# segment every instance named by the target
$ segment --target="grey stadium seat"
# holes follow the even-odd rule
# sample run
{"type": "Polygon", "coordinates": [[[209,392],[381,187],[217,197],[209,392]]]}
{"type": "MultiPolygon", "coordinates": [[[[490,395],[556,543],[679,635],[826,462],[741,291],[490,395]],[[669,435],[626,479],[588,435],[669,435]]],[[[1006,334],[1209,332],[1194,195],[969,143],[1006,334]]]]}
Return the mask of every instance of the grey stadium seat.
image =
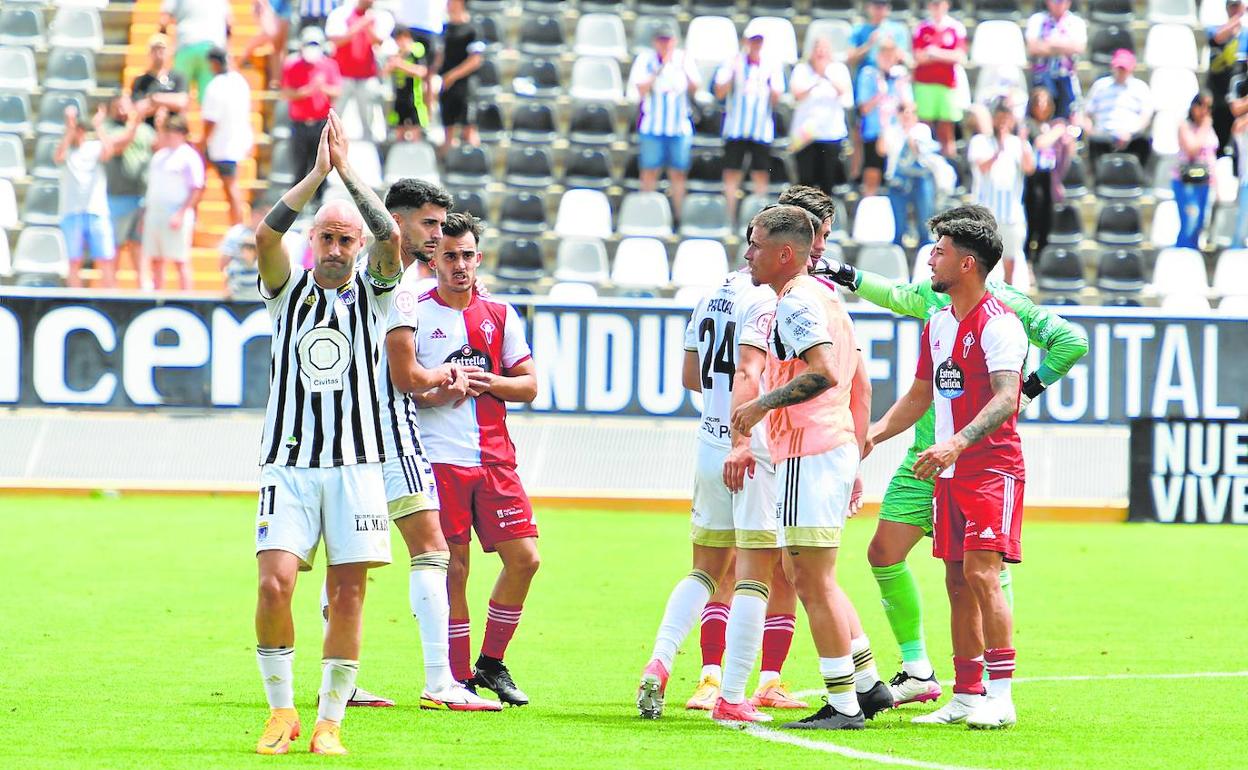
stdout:
{"type": "Polygon", "coordinates": [[[509,186],[543,189],[554,184],[553,161],[549,149],[531,146],[514,147],[508,152],[503,182],[509,186]]]}
{"type": "Polygon", "coordinates": [[[71,104],[77,106],[79,119],[89,125],[91,117],[87,110],[87,100],[85,95],[76,91],[60,91],[50,90],[45,92],[41,98],[38,117],[35,128],[39,133],[64,134],[65,119],[64,115],[66,107],[71,104]]]}
{"type": "Polygon", "coordinates": [[[54,135],[38,135],[36,141],[31,173],[35,178],[58,179],[61,171],[55,162],[55,151],[62,138],[54,135]]]}
{"type": "Polygon", "coordinates": [[[477,188],[484,187],[492,180],[492,161],[488,148],[476,147],[466,144],[460,144],[452,150],[445,159],[446,169],[444,180],[448,186],[477,188]]]}
{"type": "Polygon", "coordinates": [[[0,48],[0,90],[25,91],[31,91],[38,87],[38,72],[34,55],[32,50],[26,47],[6,46],[0,48]]]}
{"type": "Polygon", "coordinates": [[[21,137],[14,134],[0,134],[0,178],[10,179],[24,177],[26,173],[26,167],[23,143],[21,137]]]}
{"type": "Polygon", "coordinates": [[[28,96],[23,93],[5,92],[0,94],[0,132],[21,134],[25,134],[31,130],[31,110],[28,96]]]}
{"type": "Polygon", "coordinates": [[[520,52],[525,54],[548,55],[559,55],[566,47],[562,26],[560,20],[552,16],[540,15],[523,19],[520,30],[519,47],[520,52]]]}
{"type": "Polygon", "coordinates": [[[44,46],[46,42],[42,11],[42,6],[13,3],[7,3],[0,10],[0,45],[10,45],[36,48],[44,46]]]}
{"type": "Polygon", "coordinates": [[[48,45],[54,47],[63,47],[82,48],[97,52],[105,45],[100,13],[94,8],[66,4],[57,9],[48,31],[48,45]]]}
{"type": "Polygon", "coordinates": [[[723,195],[705,194],[690,194],[685,200],[682,209],[680,232],[681,237],[722,239],[731,235],[731,228],[727,211],[727,202],[723,195]]]}
{"type": "Polygon", "coordinates": [[[41,225],[56,226],[60,224],[59,198],[59,182],[48,180],[37,180],[27,189],[21,212],[22,221],[30,225],[41,225]]]}
{"type": "Polygon", "coordinates": [[[527,192],[509,193],[503,200],[500,215],[499,227],[503,232],[523,235],[539,235],[548,230],[545,204],[542,196],[527,192]]]}
{"type": "Polygon", "coordinates": [[[545,276],[545,270],[541,246],[538,241],[523,239],[504,241],[500,246],[496,271],[497,276],[508,280],[529,281],[538,280],[545,276]]]}
{"type": "Polygon", "coordinates": [[[85,49],[55,48],[50,53],[45,70],[44,85],[49,88],[80,90],[93,90],[96,86],[96,77],[93,52],[85,49]]]}

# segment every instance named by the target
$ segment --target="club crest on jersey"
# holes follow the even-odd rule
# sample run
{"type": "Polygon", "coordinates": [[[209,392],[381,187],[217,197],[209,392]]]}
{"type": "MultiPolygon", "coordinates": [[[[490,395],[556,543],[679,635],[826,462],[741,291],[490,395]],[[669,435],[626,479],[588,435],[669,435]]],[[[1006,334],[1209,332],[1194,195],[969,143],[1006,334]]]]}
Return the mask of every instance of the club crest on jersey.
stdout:
{"type": "Polygon", "coordinates": [[[487,344],[492,344],[493,340],[493,335],[497,327],[495,325],[488,317],[482,321],[479,327],[485,336],[486,338],[487,344]]]}
{"type": "Polygon", "coordinates": [[[348,287],[339,292],[338,299],[346,305],[354,304],[357,298],[356,292],[353,287],[348,287]]]}
{"type": "Polygon", "coordinates": [[[396,293],[394,302],[397,309],[401,312],[405,314],[411,313],[414,309],[416,304],[416,297],[410,290],[404,289],[396,293]]]}
{"type": "Polygon", "coordinates": [[[269,530],[269,526],[268,522],[260,522],[257,527],[257,542],[264,542],[267,538],[269,530]]]}
{"type": "Polygon", "coordinates": [[[963,358],[966,358],[969,354],[970,348],[974,345],[975,341],[973,333],[969,332],[964,337],[962,341],[963,347],[963,358]]]}

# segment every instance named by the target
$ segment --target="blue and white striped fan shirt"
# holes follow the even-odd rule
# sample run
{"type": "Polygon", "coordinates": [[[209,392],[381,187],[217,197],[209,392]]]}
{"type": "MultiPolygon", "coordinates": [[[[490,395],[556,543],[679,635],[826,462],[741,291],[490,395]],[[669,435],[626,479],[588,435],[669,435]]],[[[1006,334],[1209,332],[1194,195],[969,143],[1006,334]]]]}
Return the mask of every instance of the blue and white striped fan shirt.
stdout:
{"type": "Polygon", "coordinates": [[[1024,151],[1023,140],[1014,135],[1007,135],[1000,153],[988,172],[980,172],[978,165],[997,154],[998,142],[996,137],[980,134],[973,137],[968,144],[968,159],[972,166],[972,198],[973,202],[987,207],[1000,224],[1017,224],[1025,222],[1025,214],[1022,201],[1025,177],[1022,166],[1024,151]]]}
{"type": "Polygon", "coordinates": [[[630,99],[640,100],[638,131],[641,135],[671,137],[688,136],[693,133],[690,110],[689,95],[690,84],[699,84],[700,77],[694,62],[682,49],[676,49],[666,61],[661,61],[656,51],[648,50],[638,55],[630,72],[627,90],[630,99]],[[651,87],[644,99],[639,96],[638,83],[652,81],[651,87]]]}
{"type": "Polygon", "coordinates": [[[774,127],[771,95],[773,91],[783,92],[785,87],[781,62],[764,58],[758,63],[751,63],[745,54],[739,54],[721,66],[715,76],[715,82],[721,84],[731,81],[733,86],[726,99],[726,108],[722,134],[725,139],[771,143],[774,139],[774,127]]]}

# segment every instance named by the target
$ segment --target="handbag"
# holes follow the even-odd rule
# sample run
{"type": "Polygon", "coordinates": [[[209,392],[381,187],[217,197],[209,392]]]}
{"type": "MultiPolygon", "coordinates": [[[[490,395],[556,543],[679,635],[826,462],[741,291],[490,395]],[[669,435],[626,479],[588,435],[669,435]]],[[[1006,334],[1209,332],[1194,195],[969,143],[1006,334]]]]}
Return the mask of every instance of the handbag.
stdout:
{"type": "Polygon", "coordinates": [[[1209,184],[1210,178],[1210,170],[1204,163],[1188,163],[1180,165],[1179,172],[1179,176],[1182,183],[1190,185],[1205,185],[1209,184]]]}

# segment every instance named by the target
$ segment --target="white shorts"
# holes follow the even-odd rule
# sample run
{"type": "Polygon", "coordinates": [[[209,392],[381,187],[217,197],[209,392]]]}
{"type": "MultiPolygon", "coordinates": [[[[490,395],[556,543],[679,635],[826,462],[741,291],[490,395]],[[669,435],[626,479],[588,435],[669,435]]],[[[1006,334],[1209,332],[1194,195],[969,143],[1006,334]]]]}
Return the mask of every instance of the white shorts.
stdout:
{"type": "Polygon", "coordinates": [[[779,548],[775,510],[775,473],[771,463],[757,458],[753,478],[747,474],[742,491],[734,494],[723,483],[723,466],[728,453],[727,449],[699,441],[696,465],[692,513],[691,539],[694,544],[714,547],[779,548]]]}
{"type": "Polygon", "coordinates": [[[373,566],[388,565],[392,559],[382,463],[365,463],[331,468],[306,468],[266,465],[262,468],[255,540],[256,551],[279,550],[290,552],[300,558],[300,570],[310,570],[320,541],[324,537],[328,565],[363,563],[373,566]]]}
{"type": "Polygon", "coordinates": [[[384,483],[390,519],[395,520],[416,512],[440,509],[438,493],[431,465],[423,454],[418,455],[406,455],[386,460],[383,464],[384,483]]]}
{"type": "Polygon", "coordinates": [[[178,262],[186,262],[191,256],[191,242],[195,227],[195,219],[193,215],[186,215],[181,228],[175,230],[169,226],[169,216],[163,217],[150,211],[144,216],[141,240],[141,251],[145,256],[162,258],[178,262]]]}
{"type": "Polygon", "coordinates": [[[838,547],[848,513],[849,502],[859,463],[859,453],[856,443],[850,442],[827,453],[787,459],[776,465],[777,490],[775,508],[781,527],[782,544],[787,547],[838,547]]]}

